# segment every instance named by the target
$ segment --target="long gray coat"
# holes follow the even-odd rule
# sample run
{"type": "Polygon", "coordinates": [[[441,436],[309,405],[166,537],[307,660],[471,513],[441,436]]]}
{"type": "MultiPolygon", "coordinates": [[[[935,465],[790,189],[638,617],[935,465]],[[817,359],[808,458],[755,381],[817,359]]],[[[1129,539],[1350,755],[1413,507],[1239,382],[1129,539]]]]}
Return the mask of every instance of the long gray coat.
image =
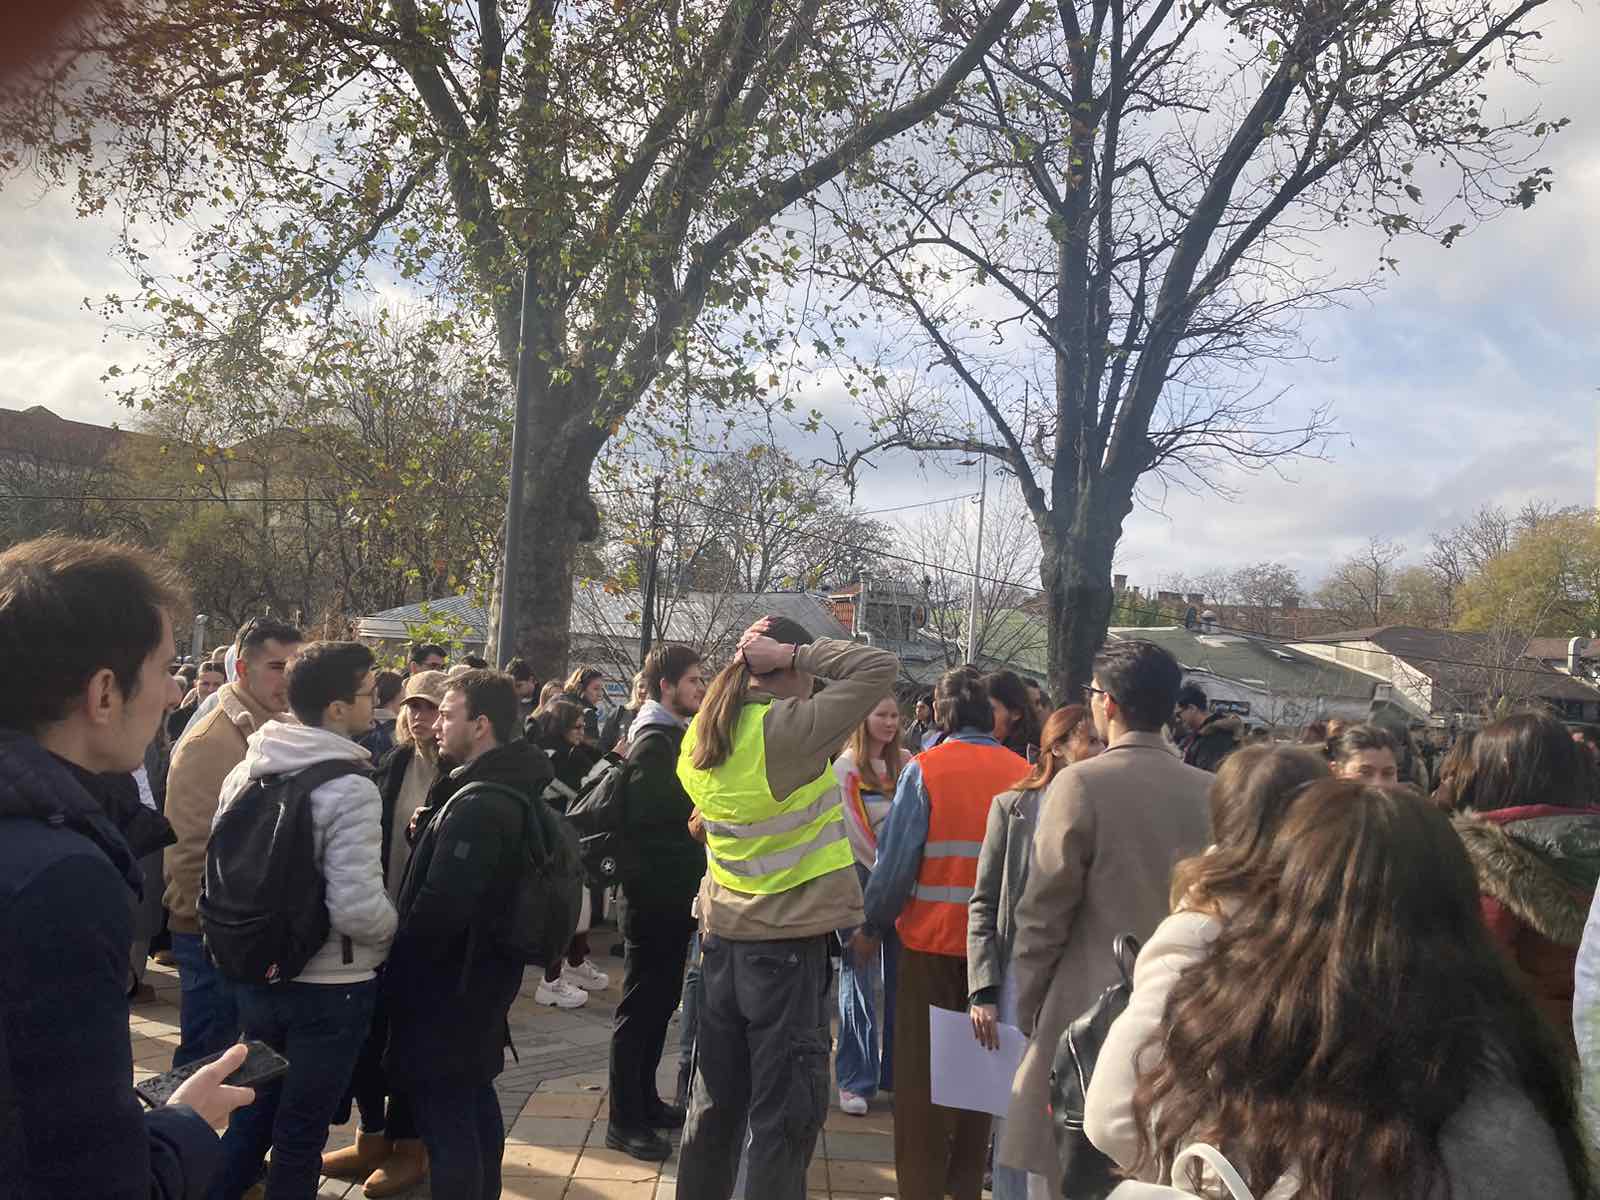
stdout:
{"type": "Polygon", "coordinates": [[[1214,777],[1182,763],[1172,746],[1159,733],[1128,733],[1118,738],[1106,752],[1056,775],[1041,801],[1026,885],[1017,909],[1012,959],[1019,1025],[1032,1038],[1013,1087],[1012,1102],[997,1155],[998,1162],[1044,1175],[1058,1194],[1059,1174],[1046,1102],[1049,1075],[1058,1039],[1069,1023],[1086,1010],[1117,975],[1111,949],[1115,937],[1126,932],[1146,941],[1167,913],[1171,869],[1178,860],[1203,850],[1210,840],[1207,796],[1214,777]]]}
{"type": "Polygon", "coordinates": [[[1015,934],[1015,910],[1025,884],[1041,793],[1037,790],[1011,790],[995,797],[988,814],[985,836],[978,861],[975,884],[969,903],[967,945],[969,994],[1002,986],[1015,934]]]}

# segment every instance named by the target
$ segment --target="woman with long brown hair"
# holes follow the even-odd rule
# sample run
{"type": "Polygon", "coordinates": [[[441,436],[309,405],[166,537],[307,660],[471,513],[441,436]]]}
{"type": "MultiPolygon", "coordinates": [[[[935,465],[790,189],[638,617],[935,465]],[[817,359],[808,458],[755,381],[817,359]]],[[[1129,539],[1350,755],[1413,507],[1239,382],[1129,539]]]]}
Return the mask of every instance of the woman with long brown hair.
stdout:
{"type": "MultiPolygon", "coordinates": [[[[1057,710],[1044,722],[1032,770],[1011,789],[996,796],[989,812],[972,896],[968,904],[967,963],[970,1016],[977,1040],[992,1048],[997,1045],[996,1021],[1015,1022],[1010,991],[1005,985],[1014,928],[1014,912],[1025,882],[1040,798],[1058,772],[1105,749],[1086,706],[1073,704],[1057,710]]],[[[1028,1172],[998,1164],[994,1165],[994,1200],[1026,1200],[1028,1172]]],[[[1041,1106],[1047,1103],[1047,1095],[1036,1098],[1041,1106]]]]}
{"type": "MultiPolygon", "coordinates": [[[[839,1024],[834,1068],[841,1110],[848,1115],[864,1116],[878,1090],[893,1091],[893,1019],[897,938],[887,936],[872,961],[858,965],[848,953],[840,963],[838,996],[839,1024]],[[881,1050],[875,1001],[876,987],[881,983],[884,993],[881,1050]]],[[[863,892],[876,863],[878,835],[892,805],[896,784],[906,755],[900,743],[901,715],[895,698],[889,694],[859,724],[833,765],[840,784],[846,824],[863,892]]],[[[854,930],[839,930],[841,944],[848,944],[854,930]]]]}
{"type": "Polygon", "coordinates": [[[1112,1028],[1099,1057],[1085,1115],[1086,1133],[1101,1150],[1119,1161],[1130,1161],[1138,1146],[1132,1107],[1136,1052],[1161,1031],[1167,997],[1178,974],[1204,958],[1238,880],[1261,868],[1292,797],[1303,787],[1330,774],[1320,746],[1297,746],[1249,746],[1236,751],[1221,763],[1209,793],[1209,814],[1213,843],[1206,853],[1181,861],[1174,870],[1171,886],[1172,915],[1161,923],[1141,951],[1135,968],[1134,989],[1127,1008],[1112,1028]]]}
{"type": "Polygon", "coordinates": [[[1483,921],[1532,997],[1575,1052],[1571,1027],[1577,953],[1600,874],[1600,808],[1595,808],[1593,768],[1588,756],[1561,722],[1544,713],[1518,713],[1485,726],[1475,739],[1470,770],[1456,787],[1457,830],[1477,873],[1483,921]]]}
{"type": "Polygon", "coordinates": [[[1135,987],[1166,991],[1159,1030],[1131,1047],[1115,1025],[1091,1081],[1086,1128],[1092,1140],[1141,1181],[1164,1181],[1179,1150],[1196,1141],[1219,1147],[1259,1197],[1323,1200],[1450,1196],[1455,1200],[1529,1195],[1560,1200],[1589,1195],[1589,1166],[1577,1122],[1572,1070],[1557,1040],[1510,976],[1479,920],[1474,873],[1444,815],[1410,791],[1322,779],[1294,792],[1261,851],[1183,867],[1183,918],[1207,947],[1200,959],[1166,979],[1151,979],[1142,953],[1135,987]],[[1102,1119],[1107,1095],[1132,1091],[1131,1135],[1102,1119]]]}

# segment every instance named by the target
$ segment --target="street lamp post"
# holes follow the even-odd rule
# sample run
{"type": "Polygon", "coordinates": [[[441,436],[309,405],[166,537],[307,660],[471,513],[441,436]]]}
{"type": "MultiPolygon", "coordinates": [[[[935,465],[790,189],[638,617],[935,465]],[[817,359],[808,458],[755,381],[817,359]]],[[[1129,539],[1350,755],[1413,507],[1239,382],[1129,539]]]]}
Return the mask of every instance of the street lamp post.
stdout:
{"type": "MultiPolygon", "coordinates": [[[[966,635],[966,662],[976,666],[976,637],[979,594],[986,502],[987,466],[987,455],[979,454],[976,461],[980,468],[980,486],[978,524],[975,553],[972,574],[966,635]]],[[[972,460],[966,460],[959,465],[974,465],[972,460]]]]}

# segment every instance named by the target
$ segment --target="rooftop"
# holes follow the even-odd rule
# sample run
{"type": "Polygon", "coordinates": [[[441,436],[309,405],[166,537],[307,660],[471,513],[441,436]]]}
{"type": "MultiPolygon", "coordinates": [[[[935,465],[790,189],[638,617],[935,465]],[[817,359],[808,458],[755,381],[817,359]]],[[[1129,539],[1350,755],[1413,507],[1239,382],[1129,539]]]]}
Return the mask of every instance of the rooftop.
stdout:
{"type": "Polygon", "coordinates": [[[1302,643],[1358,648],[1368,643],[1402,661],[1443,688],[1466,693],[1484,690],[1507,671],[1526,673],[1532,678],[1527,691],[1545,699],[1595,702],[1600,696],[1600,687],[1552,668],[1544,659],[1566,659],[1565,639],[1534,639],[1517,645],[1483,632],[1433,630],[1412,626],[1396,625],[1364,628],[1302,639],[1302,643]],[[1532,654],[1534,643],[1550,643],[1561,642],[1560,655],[1532,654]]]}
{"type": "Polygon", "coordinates": [[[1171,652],[1188,671],[1202,671],[1265,689],[1321,695],[1330,699],[1371,700],[1375,681],[1371,675],[1310,655],[1268,638],[1233,632],[1206,633],[1178,626],[1146,628],[1122,627],[1110,629],[1110,636],[1124,640],[1141,639],[1151,641],[1171,652]]]}

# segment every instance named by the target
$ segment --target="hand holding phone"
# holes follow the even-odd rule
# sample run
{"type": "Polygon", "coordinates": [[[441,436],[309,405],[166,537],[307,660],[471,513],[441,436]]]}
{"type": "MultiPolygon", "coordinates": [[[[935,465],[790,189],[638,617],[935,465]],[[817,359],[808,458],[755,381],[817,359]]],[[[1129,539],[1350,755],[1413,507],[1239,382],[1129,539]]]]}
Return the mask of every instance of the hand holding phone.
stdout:
{"type": "Polygon", "coordinates": [[[168,1104],[187,1104],[216,1128],[222,1128],[233,1110],[254,1100],[254,1086],[274,1081],[288,1072],[288,1062],[263,1042],[254,1041],[235,1045],[223,1052],[145,1080],[135,1086],[136,1093],[153,1108],[168,1104]]]}
{"type": "Polygon", "coordinates": [[[215,1129],[226,1128],[231,1112],[254,1101],[255,1093],[251,1087],[230,1086],[224,1081],[244,1064],[248,1055],[247,1046],[241,1043],[229,1048],[220,1058],[195,1072],[174,1091],[167,1103],[189,1106],[215,1129]]]}

